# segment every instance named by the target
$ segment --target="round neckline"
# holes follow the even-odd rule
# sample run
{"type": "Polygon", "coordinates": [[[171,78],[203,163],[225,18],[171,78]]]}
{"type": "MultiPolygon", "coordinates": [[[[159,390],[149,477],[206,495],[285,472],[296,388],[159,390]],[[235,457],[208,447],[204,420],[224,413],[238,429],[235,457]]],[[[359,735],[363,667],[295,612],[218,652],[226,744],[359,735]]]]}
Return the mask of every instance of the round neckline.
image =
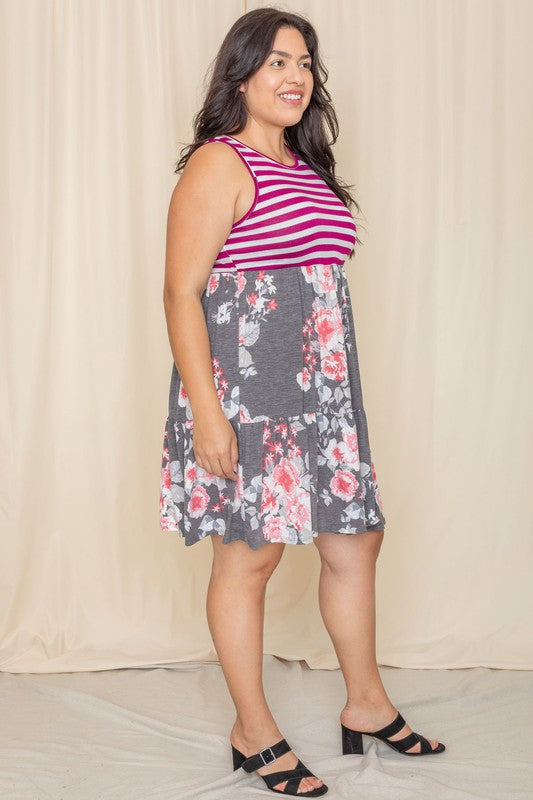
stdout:
{"type": "Polygon", "coordinates": [[[240,144],[245,147],[260,155],[278,165],[290,169],[295,169],[298,165],[298,158],[294,152],[289,148],[286,143],[285,146],[295,161],[292,165],[288,165],[278,161],[257,150],[249,145],[237,139],[229,134],[224,134],[224,135],[240,144]]]}

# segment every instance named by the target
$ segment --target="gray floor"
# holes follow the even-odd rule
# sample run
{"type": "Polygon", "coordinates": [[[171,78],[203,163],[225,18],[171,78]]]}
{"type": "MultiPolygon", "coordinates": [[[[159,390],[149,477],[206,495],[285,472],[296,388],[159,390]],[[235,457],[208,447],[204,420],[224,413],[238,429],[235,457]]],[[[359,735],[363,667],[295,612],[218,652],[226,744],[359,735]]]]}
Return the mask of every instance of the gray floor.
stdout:
{"type": "MultiPolygon", "coordinates": [[[[39,675],[0,673],[1,718],[0,733],[0,795],[3,800],[114,800],[245,800],[273,795],[258,775],[232,770],[228,733],[234,720],[234,711],[219,663],[188,663],[137,669],[39,675]]],[[[446,752],[417,758],[404,757],[373,739],[365,738],[365,756],[342,756],[338,715],[344,702],[344,687],[340,671],[310,670],[304,662],[290,662],[264,655],[265,692],[280,729],[299,757],[331,787],[326,796],[332,800],[471,800],[521,800],[533,798],[533,672],[478,668],[462,670],[414,670],[380,667],[389,696],[414,730],[446,743],[446,752]]]]}

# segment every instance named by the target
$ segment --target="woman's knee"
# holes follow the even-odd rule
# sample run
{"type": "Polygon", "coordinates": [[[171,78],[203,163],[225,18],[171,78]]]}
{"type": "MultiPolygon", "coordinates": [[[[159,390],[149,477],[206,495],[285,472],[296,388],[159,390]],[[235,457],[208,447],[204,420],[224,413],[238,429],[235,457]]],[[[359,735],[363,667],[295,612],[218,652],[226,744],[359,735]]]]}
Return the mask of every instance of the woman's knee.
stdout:
{"type": "Polygon", "coordinates": [[[369,530],[365,532],[353,534],[331,533],[325,532],[319,534],[312,540],[319,552],[321,561],[332,569],[342,571],[350,567],[354,560],[358,562],[366,561],[371,563],[377,560],[383,539],[384,529],[379,530],[369,530]]]}
{"type": "Polygon", "coordinates": [[[243,580],[268,580],[281,560],[285,544],[281,543],[267,543],[256,550],[252,549],[246,542],[238,540],[228,543],[223,543],[220,534],[214,534],[210,536],[213,546],[213,574],[233,575],[243,580]]]}

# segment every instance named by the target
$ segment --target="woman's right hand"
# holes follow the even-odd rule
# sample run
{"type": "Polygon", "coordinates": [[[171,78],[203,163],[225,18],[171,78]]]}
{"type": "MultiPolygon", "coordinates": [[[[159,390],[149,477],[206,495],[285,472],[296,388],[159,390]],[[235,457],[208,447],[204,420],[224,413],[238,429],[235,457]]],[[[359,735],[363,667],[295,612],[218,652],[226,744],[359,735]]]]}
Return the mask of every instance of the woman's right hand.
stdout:
{"type": "Polygon", "coordinates": [[[219,413],[202,415],[194,417],[193,426],[193,448],[196,461],[198,465],[207,471],[217,476],[233,480],[237,480],[238,448],[237,439],[234,429],[221,409],[219,413]]]}

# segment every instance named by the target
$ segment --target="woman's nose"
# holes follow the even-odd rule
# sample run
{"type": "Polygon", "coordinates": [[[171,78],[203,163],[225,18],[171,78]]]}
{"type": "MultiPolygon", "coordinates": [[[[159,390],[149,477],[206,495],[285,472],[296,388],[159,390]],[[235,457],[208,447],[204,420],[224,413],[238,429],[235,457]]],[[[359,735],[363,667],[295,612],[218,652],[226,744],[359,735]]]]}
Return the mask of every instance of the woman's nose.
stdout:
{"type": "Polygon", "coordinates": [[[303,86],[303,76],[301,75],[302,69],[298,66],[292,66],[289,72],[288,81],[296,86],[303,86]]]}

